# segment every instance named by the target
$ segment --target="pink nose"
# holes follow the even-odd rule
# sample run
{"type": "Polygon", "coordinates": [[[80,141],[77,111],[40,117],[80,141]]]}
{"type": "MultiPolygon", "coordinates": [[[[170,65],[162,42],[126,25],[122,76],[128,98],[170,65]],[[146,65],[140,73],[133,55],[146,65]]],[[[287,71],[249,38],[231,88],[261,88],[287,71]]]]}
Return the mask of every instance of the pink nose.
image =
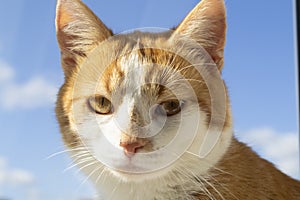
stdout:
{"type": "Polygon", "coordinates": [[[145,144],[143,142],[137,141],[135,142],[131,142],[133,143],[127,142],[120,142],[120,146],[123,147],[125,155],[129,157],[133,156],[136,153],[137,149],[142,148],[145,144]]]}

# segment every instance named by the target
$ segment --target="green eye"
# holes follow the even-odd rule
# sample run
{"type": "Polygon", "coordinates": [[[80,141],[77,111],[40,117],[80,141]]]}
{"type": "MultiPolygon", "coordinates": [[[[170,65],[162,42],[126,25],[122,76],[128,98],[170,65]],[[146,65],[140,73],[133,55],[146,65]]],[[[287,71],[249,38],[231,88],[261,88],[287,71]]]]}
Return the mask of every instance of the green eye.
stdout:
{"type": "Polygon", "coordinates": [[[181,106],[180,102],[176,99],[172,100],[171,100],[163,102],[158,106],[158,111],[160,114],[164,114],[164,112],[167,116],[171,116],[176,114],[180,112],[181,110],[181,106]]]}
{"type": "Polygon", "coordinates": [[[97,96],[93,97],[90,97],[88,100],[89,105],[92,110],[98,114],[103,114],[101,115],[107,114],[111,114],[112,112],[112,103],[106,97],[102,96],[97,96]]]}

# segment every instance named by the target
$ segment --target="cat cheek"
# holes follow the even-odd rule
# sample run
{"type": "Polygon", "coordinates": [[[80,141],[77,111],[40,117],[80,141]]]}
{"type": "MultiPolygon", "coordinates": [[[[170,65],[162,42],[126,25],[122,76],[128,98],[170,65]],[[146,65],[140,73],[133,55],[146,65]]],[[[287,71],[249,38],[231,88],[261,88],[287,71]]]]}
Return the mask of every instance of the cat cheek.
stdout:
{"type": "Polygon", "coordinates": [[[102,127],[102,134],[106,139],[107,141],[111,143],[114,147],[119,148],[119,145],[121,137],[121,132],[117,126],[116,127],[115,123],[112,122],[102,127]]]}

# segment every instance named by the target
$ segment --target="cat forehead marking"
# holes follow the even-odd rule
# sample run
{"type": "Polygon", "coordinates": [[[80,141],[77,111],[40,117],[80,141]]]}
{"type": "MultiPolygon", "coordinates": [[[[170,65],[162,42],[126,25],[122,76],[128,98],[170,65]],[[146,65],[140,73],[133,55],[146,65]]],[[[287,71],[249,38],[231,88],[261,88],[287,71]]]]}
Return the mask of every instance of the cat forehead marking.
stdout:
{"type": "Polygon", "coordinates": [[[120,67],[123,72],[124,76],[125,74],[124,81],[125,86],[128,90],[126,91],[131,93],[133,92],[140,95],[142,86],[146,84],[145,79],[146,74],[146,70],[144,64],[137,53],[131,53],[127,56],[122,57],[120,63],[120,67]]]}

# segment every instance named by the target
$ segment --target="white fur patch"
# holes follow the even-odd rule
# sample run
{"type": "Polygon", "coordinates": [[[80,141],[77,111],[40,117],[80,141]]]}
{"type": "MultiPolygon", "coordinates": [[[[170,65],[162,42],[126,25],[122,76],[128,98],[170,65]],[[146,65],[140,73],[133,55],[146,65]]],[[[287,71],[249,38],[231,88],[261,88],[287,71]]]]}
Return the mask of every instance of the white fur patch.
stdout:
{"type": "Polygon", "coordinates": [[[196,191],[204,189],[202,184],[195,181],[195,176],[200,177],[205,177],[210,169],[220,160],[229,147],[232,137],[232,130],[229,128],[221,133],[214,146],[204,158],[200,156],[201,145],[205,149],[211,148],[202,144],[205,138],[214,138],[207,134],[208,129],[207,122],[207,116],[199,107],[198,103],[194,96],[194,92],[189,91],[188,87],[179,84],[172,88],[173,91],[184,104],[180,113],[169,117],[161,124],[162,119],[153,117],[151,123],[142,131],[156,132],[151,136],[151,141],[154,151],[149,154],[145,155],[138,153],[130,159],[124,155],[123,149],[119,146],[122,132],[129,131],[133,123],[130,119],[131,114],[136,106],[138,105],[140,117],[145,117],[149,115],[149,108],[141,92],[141,86],[146,84],[145,79],[147,75],[146,65],[139,60],[138,55],[133,53],[129,57],[121,59],[121,68],[125,74],[124,85],[126,89],[124,95],[119,98],[120,105],[115,105],[116,109],[112,115],[98,115],[91,112],[87,107],[83,100],[74,102],[73,107],[74,122],[78,133],[89,152],[89,158],[84,161],[77,159],[76,162],[87,175],[95,184],[101,195],[102,193],[104,199],[126,200],[137,199],[173,199],[177,198],[186,199],[185,191],[196,191]],[[184,189],[180,192],[174,189],[178,187],[184,189]]]}

